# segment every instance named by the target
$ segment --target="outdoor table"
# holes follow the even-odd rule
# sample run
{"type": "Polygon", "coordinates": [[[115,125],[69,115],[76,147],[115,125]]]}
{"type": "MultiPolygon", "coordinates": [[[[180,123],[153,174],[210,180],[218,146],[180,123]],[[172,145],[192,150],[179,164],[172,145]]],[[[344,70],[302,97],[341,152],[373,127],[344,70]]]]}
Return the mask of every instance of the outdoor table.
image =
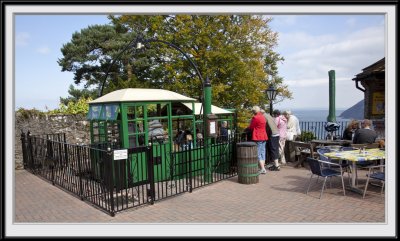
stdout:
{"type": "Polygon", "coordinates": [[[356,163],[360,161],[371,161],[384,160],[385,158],[385,150],[383,150],[378,148],[374,148],[372,149],[366,149],[364,153],[363,150],[360,154],[360,150],[340,151],[336,151],[325,153],[324,155],[332,159],[346,160],[352,162],[351,182],[350,190],[357,192],[361,194],[363,193],[363,190],[357,188],[356,183],[356,167],[357,169],[356,163]]]}
{"type": "Polygon", "coordinates": [[[349,140],[312,140],[310,141],[316,145],[328,146],[329,145],[339,145],[344,146],[342,145],[349,144],[349,146],[352,142],[349,140]]]}

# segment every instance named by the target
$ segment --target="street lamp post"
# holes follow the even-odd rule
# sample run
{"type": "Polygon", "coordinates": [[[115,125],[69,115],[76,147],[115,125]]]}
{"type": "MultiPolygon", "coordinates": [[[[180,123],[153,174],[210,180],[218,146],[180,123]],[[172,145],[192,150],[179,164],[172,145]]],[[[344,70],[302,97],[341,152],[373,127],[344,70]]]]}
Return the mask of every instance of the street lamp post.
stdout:
{"type": "Polygon", "coordinates": [[[272,116],[273,106],[273,101],[275,100],[277,93],[277,91],[273,85],[270,85],[268,89],[265,91],[268,99],[269,99],[270,105],[270,113],[272,116]]]}

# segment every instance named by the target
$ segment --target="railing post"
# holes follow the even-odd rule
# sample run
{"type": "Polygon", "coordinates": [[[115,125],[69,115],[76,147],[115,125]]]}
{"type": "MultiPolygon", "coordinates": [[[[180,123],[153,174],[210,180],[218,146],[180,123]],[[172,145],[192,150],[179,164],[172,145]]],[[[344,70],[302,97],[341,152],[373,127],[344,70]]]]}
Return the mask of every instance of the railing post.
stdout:
{"type": "Polygon", "coordinates": [[[107,149],[107,151],[105,161],[108,162],[109,167],[112,167],[107,170],[107,168],[103,168],[106,173],[108,170],[109,186],[108,188],[110,192],[111,206],[111,213],[110,211],[111,216],[115,216],[115,212],[114,195],[114,177],[113,152],[109,146],[107,149]]]}
{"type": "Polygon", "coordinates": [[[65,141],[64,143],[64,153],[65,151],[64,155],[65,163],[63,163],[65,167],[68,167],[69,163],[68,162],[68,148],[69,150],[68,145],[65,141]]]}
{"type": "Polygon", "coordinates": [[[34,169],[34,159],[33,154],[32,139],[30,131],[27,132],[28,146],[28,167],[32,172],[34,169]]]}
{"type": "MultiPolygon", "coordinates": [[[[81,164],[81,149],[82,147],[80,146],[76,146],[77,150],[77,155],[78,169],[78,173],[80,174],[82,173],[81,164]]],[[[79,195],[82,201],[84,200],[83,195],[83,190],[82,175],[79,175],[79,195]]]]}
{"type": "Polygon", "coordinates": [[[151,144],[147,146],[147,163],[148,163],[147,168],[150,186],[150,189],[147,190],[147,199],[153,206],[155,199],[155,192],[154,173],[154,164],[153,151],[151,143],[148,144],[151,144]],[[149,199],[150,196],[150,200],[149,199]]]}
{"type": "Polygon", "coordinates": [[[23,163],[25,169],[25,166],[27,166],[27,163],[28,159],[27,161],[26,145],[25,133],[24,133],[22,129],[21,132],[21,136],[20,138],[22,147],[23,163]]]}
{"type": "Polygon", "coordinates": [[[62,146],[63,146],[61,142],[61,140],[59,140],[58,147],[58,153],[59,157],[56,159],[54,159],[58,161],[56,162],[55,160],[54,167],[59,166],[63,163],[62,158],[63,158],[62,151],[62,146]]]}
{"type": "Polygon", "coordinates": [[[189,166],[188,167],[188,173],[189,171],[188,175],[189,181],[188,188],[190,193],[192,193],[193,188],[192,171],[192,148],[190,144],[189,146],[189,152],[188,150],[187,155],[189,155],[188,161],[187,162],[189,166]]]}
{"type": "Polygon", "coordinates": [[[46,142],[47,148],[46,156],[46,160],[47,161],[43,163],[41,168],[45,171],[45,166],[46,162],[48,163],[51,171],[51,175],[50,179],[53,185],[55,185],[54,176],[54,163],[52,166],[51,164],[54,160],[54,156],[52,143],[48,135],[47,136],[46,142]]]}

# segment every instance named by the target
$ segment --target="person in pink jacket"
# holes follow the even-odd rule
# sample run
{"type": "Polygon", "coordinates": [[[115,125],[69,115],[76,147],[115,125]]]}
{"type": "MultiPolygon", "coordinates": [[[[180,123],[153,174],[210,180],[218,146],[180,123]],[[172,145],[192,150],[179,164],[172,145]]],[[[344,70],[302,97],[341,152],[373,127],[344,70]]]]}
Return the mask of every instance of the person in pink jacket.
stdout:
{"type": "Polygon", "coordinates": [[[273,112],[273,116],[275,119],[275,123],[276,123],[279,130],[280,135],[279,144],[280,145],[279,150],[279,154],[282,165],[286,165],[286,161],[284,153],[284,149],[286,140],[287,122],[287,120],[285,116],[281,115],[280,111],[278,110],[274,110],[273,112]]]}
{"type": "Polygon", "coordinates": [[[261,174],[266,174],[265,164],[266,156],[266,142],[268,138],[266,130],[266,120],[264,116],[262,115],[261,110],[259,106],[253,106],[252,111],[254,115],[251,120],[250,125],[248,128],[252,131],[252,141],[255,141],[257,145],[257,151],[260,168],[261,168],[259,172],[261,174]]]}

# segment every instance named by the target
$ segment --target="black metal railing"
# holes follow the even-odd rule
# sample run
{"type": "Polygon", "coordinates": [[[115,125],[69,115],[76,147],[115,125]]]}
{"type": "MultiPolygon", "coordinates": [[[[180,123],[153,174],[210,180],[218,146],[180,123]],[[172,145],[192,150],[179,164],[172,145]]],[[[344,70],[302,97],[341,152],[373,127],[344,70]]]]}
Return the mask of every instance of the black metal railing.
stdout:
{"type": "Polygon", "coordinates": [[[115,158],[114,153],[120,146],[115,143],[105,143],[86,145],[76,145],[65,143],[65,133],[33,136],[29,134],[22,133],[21,138],[24,168],[31,172],[72,193],[82,200],[89,202],[112,216],[117,212],[145,204],[152,204],[157,201],[199,188],[237,175],[234,150],[235,142],[233,136],[222,142],[216,139],[208,144],[208,155],[204,155],[204,146],[193,147],[191,142],[183,143],[181,147],[170,143],[151,142],[148,146],[144,146],[126,149],[127,158],[115,158]]]}
{"type": "MultiPolygon", "coordinates": [[[[302,132],[312,132],[314,135],[316,139],[327,139],[328,133],[325,129],[326,121],[311,121],[303,122],[305,121],[300,121],[300,128],[302,132]]],[[[347,126],[349,122],[350,121],[338,121],[340,122],[335,122],[340,126],[338,130],[334,132],[333,133],[333,137],[341,139],[342,137],[343,132],[347,126]]]]}
{"type": "MultiPolygon", "coordinates": [[[[313,133],[315,139],[327,139],[328,134],[329,134],[325,129],[326,121],[309,121],[305,122],[300,120],[299,125],[300,123],[300,128],[303,133],[305,132],[309,132],[313,133]]],[[[337,122],[340,126],[338,130],[332,133],[335,138],[340,139],[342,138],[342,135],[349,122],[347,121],[340,121],[342,122],[337,122]]],[[[238,142],[242,141],[251,140],[251,133],[249,137],[249,133],[245,132],[240,132],[236,137],[238,142]]]]}
{"type": "Polygon", "coordinates": [[[78,196],[82,200],[86,200],[113,215],[114,209],[112,201],[114,183],[113,185],[112,175],[106,170],[112,170],[112,158],[110,151],[92,148],[94,147],[69,144],[65,142],[60,142],[65,140],[65,134],[61,133],[55,134],[32,136],[28,131],[28,135],[21,134],[24,168],[36,175],[38,175],[49,181],[54,185],[56,185],[78,196]]]}

